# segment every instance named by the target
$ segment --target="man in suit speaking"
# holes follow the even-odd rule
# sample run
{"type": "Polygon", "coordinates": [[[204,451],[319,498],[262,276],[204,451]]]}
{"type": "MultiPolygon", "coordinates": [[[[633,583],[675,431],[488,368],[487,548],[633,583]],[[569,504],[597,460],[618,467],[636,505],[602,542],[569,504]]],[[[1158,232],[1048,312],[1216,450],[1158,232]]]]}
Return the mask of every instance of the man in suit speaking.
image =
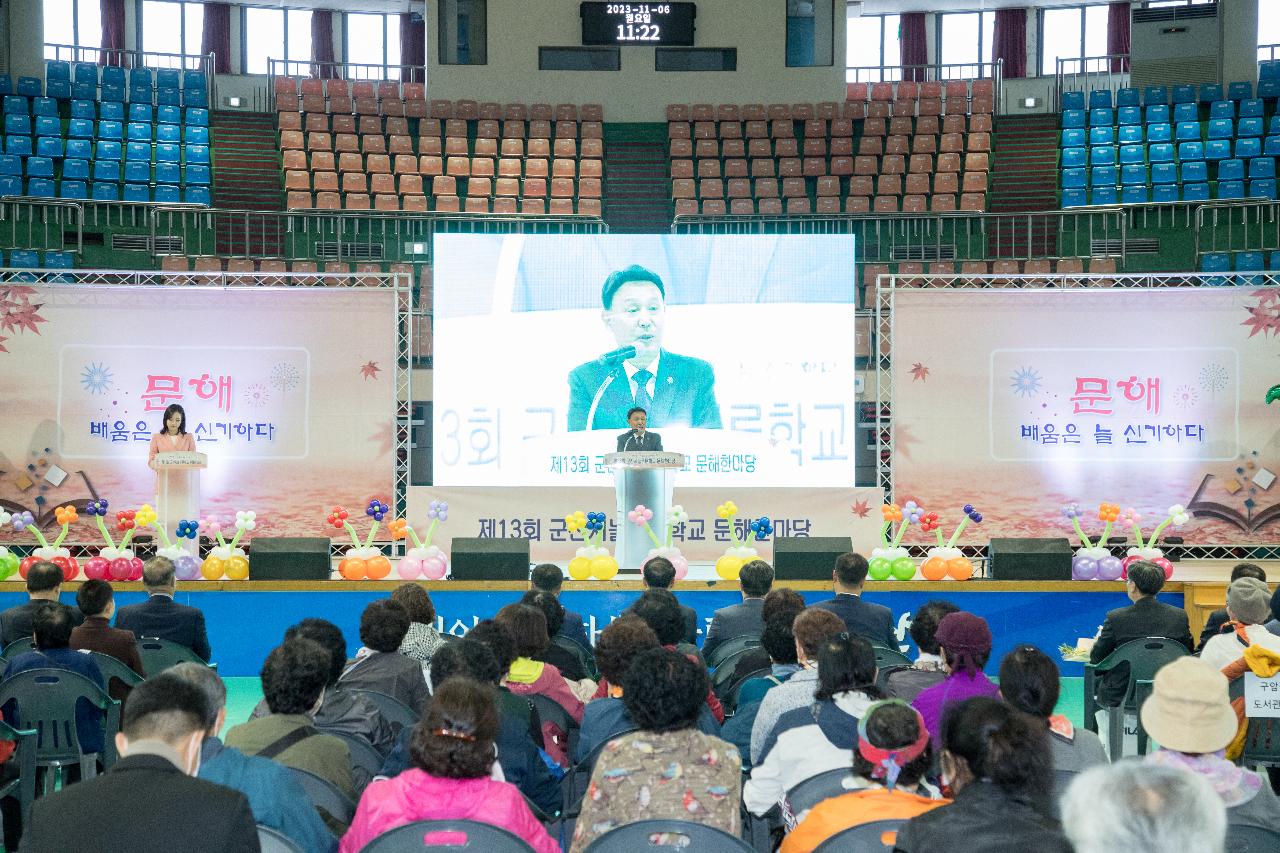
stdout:
{"type": "Polygon", "coordinates": [[[617,437],[617,452],[642,451],[660,452],[663,448],[660,434],[646,431],[647,413],[642,407],[632,407],[627,414],[628,422],[631,428],[628,432],[622,434],[617,437]]]}
{"type": "Polygon", "coordinates": [[[720,413],[714,394],[714,371],[708,362],[662,349],[662,340],[665,317],[665,287],[660,277],[648,269],[634,265],[610,274],[602,288],[603,321],[616,340],[618,349],[576,367],[569,373],[570,395],[568,430],[611,429],[629,425],[629,410],[641,408],[655,427],[671,425],[721,429],[720,413]]]}

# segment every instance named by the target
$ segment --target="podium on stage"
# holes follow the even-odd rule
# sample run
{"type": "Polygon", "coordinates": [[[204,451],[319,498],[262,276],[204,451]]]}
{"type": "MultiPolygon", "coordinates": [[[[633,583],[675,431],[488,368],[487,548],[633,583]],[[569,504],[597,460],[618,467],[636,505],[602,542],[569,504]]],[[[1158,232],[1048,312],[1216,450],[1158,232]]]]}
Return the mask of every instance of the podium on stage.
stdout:
{"type": "MultiPolygon", "coordinates": [[[[199,472],[207,467],[208,458],[204,453],[188,451],[158,452],[152,463],[157,475],[157,522],[167,530],[173,530],[180,519],[199,519],[200,513],[199,472]]],[[[176,544],[188,551],[198,557],[198,539],[179,539],[176,544]]]]}
{"type": "Polygon", "coordinates": [[[681,453],[633,451],[612,453],[604,455],[604,463],[614,471],[616,492],[617,534],[615,558],[623,570],[638,570],[642,568],[646,555],[653,546],[647,534],[639,526],[629,523],[626,514],[640,504],[654,511],[654,517],[650,527],[661,530],[671,504],[676,472],[686,465],[686,457],[681,453]]]}

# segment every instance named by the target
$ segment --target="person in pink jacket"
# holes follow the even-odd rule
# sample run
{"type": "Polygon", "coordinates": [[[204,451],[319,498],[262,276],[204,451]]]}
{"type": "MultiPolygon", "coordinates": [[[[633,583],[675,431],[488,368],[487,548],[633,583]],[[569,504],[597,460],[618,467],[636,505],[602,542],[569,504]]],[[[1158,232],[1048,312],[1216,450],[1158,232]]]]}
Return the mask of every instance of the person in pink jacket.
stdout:
{"type": "Polygon", "coordinates": [[[196,451],[194,436],[186,431],[185,414],[183,407],[177,404],[171,404],[164,410],[162,430],[152,436],[149,449],[148,465],[154,468],[154,459],[158,453],[178,451],[196,451]]]}
{"type": "Polygon", "coordinates": [[[413,822],[431,820],[469,820],[494,826],[512,833],[540,853],[560,853],[560,848],[530,811],[516,786],[490,778],[491,767],[496,759],[495,741],[498,725],[496,698],[491,688],[457,676],[438,685],[429,708],[413,732],[410,747],[413,766],[392,779],[377,779],[364,790],[351,825],[339,844],[339,853],[357,853],[382,833],[413,822]]]}

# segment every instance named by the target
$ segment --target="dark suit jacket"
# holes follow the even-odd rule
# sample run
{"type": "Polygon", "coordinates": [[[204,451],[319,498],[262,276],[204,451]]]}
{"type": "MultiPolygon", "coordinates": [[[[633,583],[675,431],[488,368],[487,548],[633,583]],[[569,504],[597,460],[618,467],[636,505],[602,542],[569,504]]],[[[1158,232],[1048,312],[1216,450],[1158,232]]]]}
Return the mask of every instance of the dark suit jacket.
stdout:
{"type": "Polygon", "coordinates": [[[564,621],[558,636],[565,637],[576,642],[585,649],[589,651],[590,647],[583,618],[580,613],[566,609],[564,621]]]}
{"type": "Polygon", "coordinates": [[[137,637],[153,637],[171,641],[190,648],[203,660],[208,661],[212,654],[207,636],[203,613],[197,608],[177,603],[169,595],[151,595],[146,602],[120,607],[117,612],[115,623],[117,628],[130,631],[137,637]]]}
{"type": "Polygon", "coordinates": [[[244,794],[186,775],[162,756],[141,754],[120,759],[108,774],[79,782],[35,801],[30,823],[22,837],[22,853],[65,853],[72,850],[127,851],[134,853],[249,853],[260,850],[254,818],[244,794]]]}
{"type": "Polygon", "coordinates": [[[698,630],[698,619],[696,611],[691,607],[684,605],[680,605],[681,610],[685,626],[685,642],[696,647],[697,641],[696,639],[698,630]]]}
{"type": "MultiPolygon", "coordinates": [[[[1129,606],[1113,610],[1108,613],[1100,633],[1091,650],[1090,657],[1092,663],[1099,663],[1120,646],[1130,641],[1152,637],[1168,638],[1182,643],[1190,652],[1194,646],[1185,610],[1158,601],[1153,595],[1139,599],[1129,606]]],[[[1104,674],[1097,690],[1098,701],[1103,705],[1114,706],[1122,701],[1126,693],[1129,673],[1127,665],[1121,665],[1104,674]]]]}
{"type": "Polygon", "coordinates": [[[1211,612],[1201,633],[1199,639],[1196,649],[1197,654],[1201,651],[1208,640],[1222,632],[1222,627],[1230,620],[1225,609],[1219,609],[1211,612]]]}
{"type": "Polygon", "coordinates": [[[393,697],[410,708],[422,712],[426,706],[430,696],[420,663],[395,652],[382,653],[375,652],[365,657],[349,661],[339,679],[338,686],[350,690],[371,690],[393,697]]]}
{"type": "MultiPolygon", "coordinates": [[[[46,600],[32,600],[0,612],[0,649],[22,638],[32,636],[32,626],[34,613],[38,607],[48,604],[46,600]]],[[[77,609],[71,606],[70,610],[73,622],[77,626],[83,622],[84,618],[82,613],[77,609]]]]}
{"type": "MultiPolygon", "coordinates": [[[[720,429],[722,423],[714,392],[714,370],[707,361],[661,350],[653,400],[647,411],[648,423],[655,428],[670,425],[720,429]]],[[[569,374],[570,395],[568,419],[568,431],[579,431],[590,429],[621,429],[627,427],[626,412],[636,404],[622,363],[610,366],[591,361],[575,367],[569,374]],[[615,377],[603,395],[590,425],[585,422],[594,397],[600,387],[611,374],[615,377]]]]}
{"type": "Polygon", "coordinates": [[[724,642],[742,637],[759,638],[763,629],[762,610],[763,598],[747,598],[742,603],[716,610],[708,627],[702,651],[705,660],[710,660],[716,647],[724,642]]]}
{"type": "Polygon", "coordinates": [[[646,430],[642,438],[636,439],[631,429],[617,437],[617,452],[623,452],[638,451],[659,452],[663,450],[660,434],[646,430]]]}
{"type": "MultiPolygon", "coordinates": [[[[119,660],[139,675],[145,675],[138,648],[136,639],[131,632],[110,627],[108,621],[101,617],[88,617],[83,624],[72,631],[69,647],[76,650],[84,649],[101,653],[119,660]]],[[[124,700],[131,690],[118,679],[112,679],[107,690],[114,699],[124,700]]]]}
{"type": "Polygon", "coordinates": [[[813,606],[832,611],[844,621],[849,632],[862,637],[875,644],[895,650],[898,646],[898,642],[894,629],[892,612],[888,607],[864,601],[858,594],[840,593],[835,598],[818,603],[813,606]]]}

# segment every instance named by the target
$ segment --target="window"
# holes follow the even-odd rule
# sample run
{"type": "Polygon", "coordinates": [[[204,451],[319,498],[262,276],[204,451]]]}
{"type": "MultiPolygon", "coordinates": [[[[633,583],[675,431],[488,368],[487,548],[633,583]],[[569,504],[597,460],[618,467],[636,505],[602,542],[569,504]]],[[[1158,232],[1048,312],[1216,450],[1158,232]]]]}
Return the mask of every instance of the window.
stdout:
{"type": "Polygon", "coordinates": [[[994,37],[995,12],[974,12],[970,13],[950,13],[941,15],[940,34],[940,64],[976,64],[990,61],[994,37]]]}
{"type": "Polygon", "coordinates": [[[1106,4],[1062,9],[1044,9],[1041,13],[1041,73],[1046,76],[1056,76],[1058,59],[1076,59],[1086,57],[1099,57],[1107,55],[1108,23],[1109,12],[1106,4]]]}
{"type": "Polygon", "coordinates": [[[830,66],[833,62],[833,5],[832,0],[785,0],[786,12],[786,66],[794,67],[830,66]]]}
{"type": "MultiPolygon", "coordinates": [[[[311,10],[285,10],[254,7],[244,7],[243,31],[244,35],[244,71],[249,74],[269,74],[268,59],[281,59],[293,62],[308,62],[311,58],[311,10]]],[[[298,68],[291,68],[291,73],[298,73],[298,68]]]]}
{"type": "Polygon", "coordinates": [[[439,4],[439,45],[438,56],[440,64],[481,65],[487,64],[487,0],[442,0],[439,4]]]}
{"type": "MultiPolygon", "coordinates": [[[[143,0],[140,21],[142,51],[156,53],[182,53],[198,57],[201,51],[203,24],[203,7],[201,3],[187,2],[161,2],[157,0],[143,0]]],[[[186,68],[198,68],[199,61],[194,59],[186,61],[186,68]]]]}
{"type": "Polygon", "coordinates": [[[846,80],[850,82],[879,81],[885,76],[882,69],[892,68],[896,70],[900,65],[901,58],[900,45],[900,19],[898,15],[862,16],[849,18],[847,24],[846,80]],[[855,69],[865,69],[860,76],[855,69]]]}
{"type": "MultiPolygon", "coordinates": [[[[72,45],[95,49],[100,47],[102,34],[100,7],[98,0],[46,0],[43,4],[43,22],[44,40],[47,45],[72,45]]],[[[46,58],[55,58],[55,51],[46,48],[46,58]]]]}
{"type": "Polygon", "coordinates": [[[383,66],[399,66],[401,62],[398,15],[349,13],[346,17],[346,59],[348,63],[383,66]]]}
{"type": "Polygon", "coordinates": [[[1280,50],[1274,50],[1270,48],[1262,49],[1262,45],[1280,45],[1280,4],[1272,3],[1259,3],[1258,40],[1260,61],[1280,58],[1280,50]]]}

